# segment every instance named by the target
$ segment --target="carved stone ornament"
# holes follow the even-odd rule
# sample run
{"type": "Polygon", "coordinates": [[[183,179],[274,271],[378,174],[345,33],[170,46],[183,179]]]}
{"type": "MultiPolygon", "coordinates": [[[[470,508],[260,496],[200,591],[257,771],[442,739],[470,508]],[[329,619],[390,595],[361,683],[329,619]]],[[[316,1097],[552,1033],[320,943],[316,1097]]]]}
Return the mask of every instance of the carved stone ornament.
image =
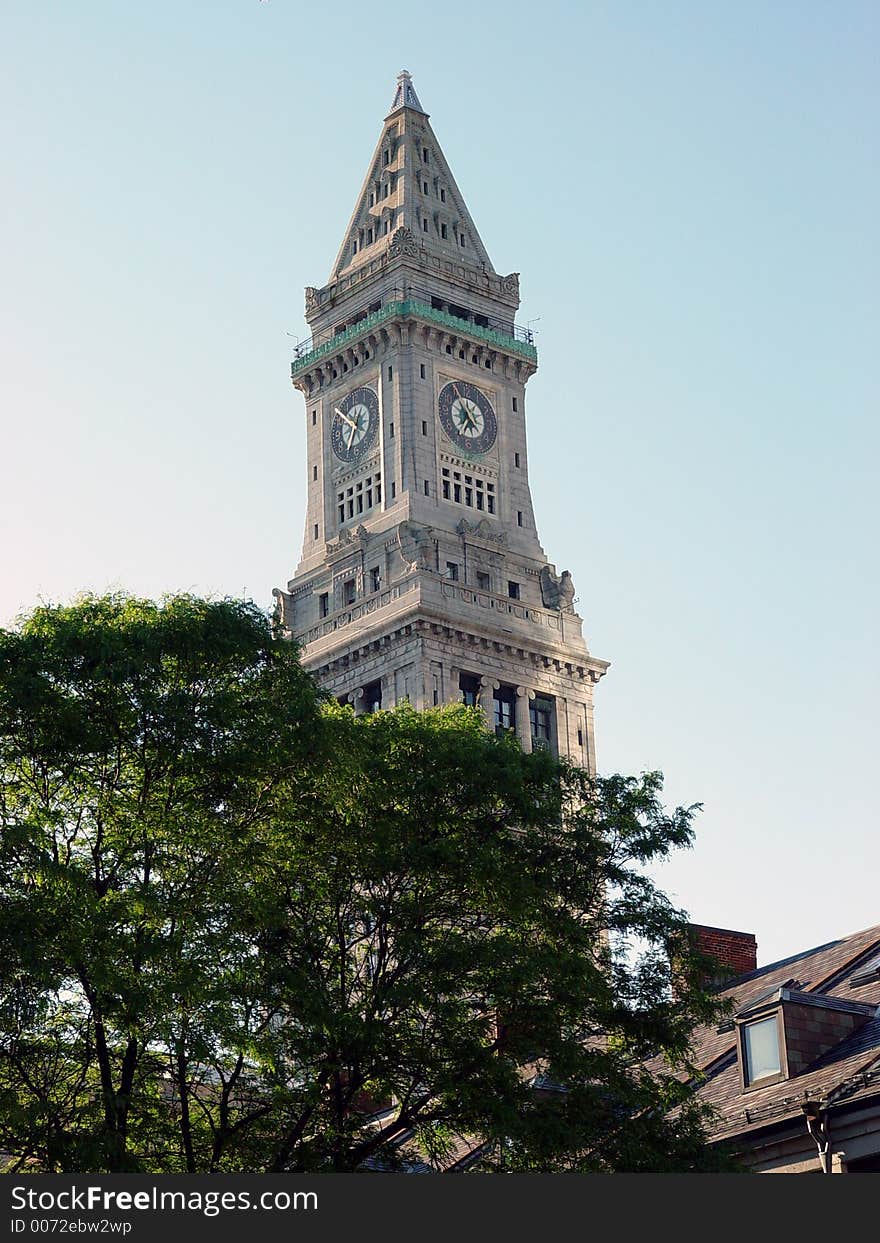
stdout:
{"type": "Polygon", "coordinates": [[[305,292],[305,307],[307,315],[317,310],[319,306],[320,300],[318,290],[314,287],[306,287],[305,292]]]}
{"type": "Polygon", "coordinates": [[[502,278],[502,288],[505,293],[518,296],[519,294],[519,273],[512,273],[502,278]]]}
{"type": "Polygon", "coordinates": [[[540,581],[543,604],[549,609],[565,612],[573,612],[573,603],[575,591],[571,575],[568,570],[564,570],[559,577],[550,566],[545,564],[540,573],[540,581]]]}
{"type": "Polygon", "coordinates": [[[402,522],[397,529],[398,551],[407,573],[422,569],[433,569],[434,541],[432,537],[432,528],[419,526],[410,522],[402,522]]]}
{"type": "Polygon", "coordinates": [[[387,253],[391,258],[402,257],[416,257],[418,253],[418,244],[412,231],[408,228],[400,227],[394,233],[387,253]]]}
{"type": "Polygon", "coordinates": [[[506,546],[508,541],[505,532],[496,529],[484,518],[474,523],[462,518],[456,528],[457,533],[463,537],[470,536],[488,542],[496,543],[501,546],[506,546]]]}
{"type": "Polygon", "coordinates": [[[275,599],[275,608],[273,612],[273,620],[277,626],[287,633],[293,633],[293,596],[279,588],[274,588],[272,594],[275,599]]]}

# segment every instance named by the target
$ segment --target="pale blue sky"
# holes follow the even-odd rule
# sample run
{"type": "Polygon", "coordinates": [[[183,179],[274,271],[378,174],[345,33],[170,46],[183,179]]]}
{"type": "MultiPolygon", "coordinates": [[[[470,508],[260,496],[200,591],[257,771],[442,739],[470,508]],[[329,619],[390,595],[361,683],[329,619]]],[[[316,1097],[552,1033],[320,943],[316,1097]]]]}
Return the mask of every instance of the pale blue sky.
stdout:
{"type": "Polygon", "coordinates": [[[876,3],[450,3],[400,9],[349,3],[307,7],[292,0],[4,1],[0,30],[0,135],[2,139],[0,625],[42,597],[62,601],[81,588],[248,594],[264,605],[295,568],[302,530],[305,476],[302,398],[289,386],[289,333],[304,335],[302,287],[325,283],[401,67],[408,68],[498,271],[522,272],[521,323],[537,318],[540,370],[529,386],[530,461],[538,527],[551,561],[572,571],[592,651],[613,663],[597,694],[598,759],[603,770],[663,769],[670,801],[704,801],[696,849],[660,870],[659,880],[696,920],[755,931],[762,962],[877,922],[877,626],[878,84],[880,9],[876,3]]]}

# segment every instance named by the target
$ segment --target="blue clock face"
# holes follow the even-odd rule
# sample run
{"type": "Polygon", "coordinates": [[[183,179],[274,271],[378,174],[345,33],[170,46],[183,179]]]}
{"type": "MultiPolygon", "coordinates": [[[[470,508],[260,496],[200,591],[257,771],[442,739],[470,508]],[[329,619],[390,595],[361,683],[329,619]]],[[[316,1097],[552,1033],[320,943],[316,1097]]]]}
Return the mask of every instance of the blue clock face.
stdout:
{"type": "Polygon", "coordinates": [[[439,394],[439,416],[441,425],[447,436],[457,448],[468,454],[480,455],[486,453],[494,444],[497,434],[497,420],[491,404],[483,392],[467,381],[448,382],[439,394]]]}
{"type": "Polygon", "coordinates": [[[352,463],[361,460],[374,445],[377,437],[379,418],[378,398],[374,390],[366,387],[359,387],[350,392],[340,403],[334,406],[331,428],[331,444],[336,457],[345,462],[352,463]]]}

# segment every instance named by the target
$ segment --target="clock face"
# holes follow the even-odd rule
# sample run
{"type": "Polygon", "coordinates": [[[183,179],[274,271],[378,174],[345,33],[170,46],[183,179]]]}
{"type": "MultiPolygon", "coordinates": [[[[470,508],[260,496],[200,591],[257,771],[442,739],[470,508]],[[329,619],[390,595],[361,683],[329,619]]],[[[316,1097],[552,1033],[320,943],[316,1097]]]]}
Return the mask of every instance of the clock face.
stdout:
{"type": "Polygon", "coordinates": [[[363,458],[376,441],[379,419],[378,401],[375,391],[366,387],[358,387],[351,392],[333,408],[333,418],[331,426],[331,443],[335,455],[344,462],[355,462],[363,458]]]}
{"type": "Polygon", "coordinates": [[[487,397],[475,386],[465,381],[446,383],[439,395],[439,418],[444,431],[455,446],[466,453],[479,455],[487,452],[495,442],[497,431],[497,423],[495,413],[487,397]]]}

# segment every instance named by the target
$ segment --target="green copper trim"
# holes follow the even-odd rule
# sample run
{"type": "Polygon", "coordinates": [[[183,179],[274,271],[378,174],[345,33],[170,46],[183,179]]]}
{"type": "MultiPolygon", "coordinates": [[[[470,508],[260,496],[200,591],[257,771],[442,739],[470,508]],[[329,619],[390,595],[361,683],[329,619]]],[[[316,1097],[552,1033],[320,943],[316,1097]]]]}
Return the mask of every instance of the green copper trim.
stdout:
{"type": "Polygon", "coordinates": [[[537,361],[537,350],[533,343],[519,340],[514,336],[458,318],[418,300],[409,299],[389,302],[376,311],[337,334],[330,340],[295,359],[291,366],[291,373],[293,377],[306,370],[322,358],[361,336],[373,328],[389,319],[399,317],[415,317],[436,323],[460,333],[464,330],[467,336],[480,340],[533,361],[537,361]]]}

